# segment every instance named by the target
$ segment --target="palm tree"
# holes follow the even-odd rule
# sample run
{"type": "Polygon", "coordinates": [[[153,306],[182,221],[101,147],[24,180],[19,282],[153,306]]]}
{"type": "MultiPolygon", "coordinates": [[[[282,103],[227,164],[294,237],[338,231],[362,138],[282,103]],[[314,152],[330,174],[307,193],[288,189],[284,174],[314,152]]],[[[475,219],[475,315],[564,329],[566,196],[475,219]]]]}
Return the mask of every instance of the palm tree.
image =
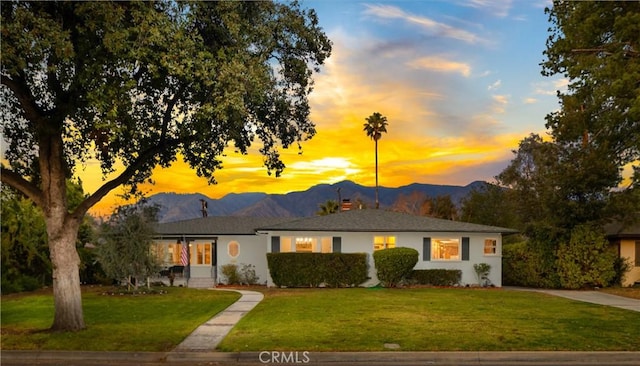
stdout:
{"type": "Polygon", "coordinates": [[[383,116],[379,113],[375,112],[365,120],[368,122],[364,124],[364,130],[369,137],[374,140],[375,144],[375,173],[376,177],[375,196],[375,203],[376,209],[379,208],[378,185],[378,141],[382,136],[382,132],[387,133],[386,126],[388,125],[387,118],[383,116]]]}

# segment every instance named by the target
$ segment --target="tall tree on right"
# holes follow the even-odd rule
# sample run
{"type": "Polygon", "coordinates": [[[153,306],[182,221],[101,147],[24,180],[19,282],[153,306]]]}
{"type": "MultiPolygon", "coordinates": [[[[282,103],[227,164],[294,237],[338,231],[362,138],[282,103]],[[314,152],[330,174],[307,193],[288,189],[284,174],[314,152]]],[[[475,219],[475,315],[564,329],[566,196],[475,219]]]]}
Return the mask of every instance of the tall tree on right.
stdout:
{"type": "Polygon", "coordinates": [[[378,180],[378,141],[382,136],[382,132],[386,133],[387,129],[386,128],[388,124],[386,117],[377,112],[375,112],[370,116],[366,118],[366,122],[364,125],[364,131],[366,132],[367,136],[374,140],[375,146],[375,177],[376,181],[375,190],[375,204],[377,210],[379,207],[378,180]]]}
{"type": "MultiPolygon", "coordinates": [[[[572,176],[566,188],[574,193],[567,202],[591,202],[598,206],[614,209],[601,211],[605,217],[622,210],[607,204],[621,202],[612,196],[630,196],[622,200],[628,202],[630,197],[637,197],[637,188],[640,176],[640,2],[592,2],[554,1],[553,7],[546,9],[551,25],[542,73],[546,76],[560,75],[569,80],[567,91],[557,92],[561,108],[546,117],[546,126],[550,131],[553,141],[560,149],[564,176],[572,176]],[[623,176],[625,170],[633,172],[629,176],[623,176]]],[[[588,209],[584,214],[589,215],[588,209]]]]}

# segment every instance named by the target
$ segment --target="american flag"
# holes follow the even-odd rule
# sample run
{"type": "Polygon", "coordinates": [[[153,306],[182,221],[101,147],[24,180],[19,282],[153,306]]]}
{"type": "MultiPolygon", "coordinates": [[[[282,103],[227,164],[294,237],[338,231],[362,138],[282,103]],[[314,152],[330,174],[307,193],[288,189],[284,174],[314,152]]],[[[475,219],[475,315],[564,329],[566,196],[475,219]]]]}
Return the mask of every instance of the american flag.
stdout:
{"type": "Polygon", "coordinates": [[[186,266],[189,264],[188,245],[185,240],[181,245],[181,264],[185,266],[186,266]]]}

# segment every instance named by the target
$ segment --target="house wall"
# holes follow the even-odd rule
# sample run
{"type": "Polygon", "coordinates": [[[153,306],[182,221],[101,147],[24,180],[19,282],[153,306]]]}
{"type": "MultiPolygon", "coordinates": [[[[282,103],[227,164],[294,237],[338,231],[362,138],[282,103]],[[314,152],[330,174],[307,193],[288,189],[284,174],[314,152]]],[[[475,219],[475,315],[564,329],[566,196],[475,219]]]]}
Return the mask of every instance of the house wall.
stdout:
{"type": "MultiPolygon", "coordinates": [[[[495,286],[501,287],[501,267],[502,243],[501,234],[464,233],[405,233],[382,232],[376,233],[362,232],[270,232],[267,241],[267,252],[271,252],[271,238],[277,236],[281,238],[306,236],[317,237],[341,237],[342,253],[368,253],[369,276],[371,279],[364,283],[363,286],[373,286],[379,283],[374,264],[373,256],[374,236],[394,236],[396,240],[395,247],[408,247],[416,249],[419,253],[419,260],[415,269],[458,269],[462,271],[461,285],[468,285],[477,284],[477,280],[473,265],[477,263],[486,263],[491,265],[490,280],[495,286]],[[455,238],[461,241],[462,237],[469,237],[469,260],[441,261],[423,260],[423,241],[424,237],[437,238],[455,238]],[[497,253],[493,255],[484,255],[484,241],[489,238],[497,240],[497,253]]],[[[274,286],[269,275],[267,285],[274,286]]]]}
{"type": "Polygon", "coordinates": [[[255,235],[219,236],[217,252],[218,258],[218,283],[226,283],[227,279],[222,274],[222,266],[226,264],[236,264],[240,270],[244,264],[251,264],[255,266],[255,271],[259,279],[259,284],[265,284],[269,278],[266,257],[266,245],[267,239],[266,235],[260,234],[255,235]],[[230,253],[230,245],[233,241],[238,244],[238,251],[237,256],[232,256],[233,253],[230,253]]]}
{"type": "Polygon", "coordinates": [[[628,259],[631,266],[630,271],[626,273],[623,284],[623,286],[632,286],[636,282],[640,282],[640,266],[635,265],[637,260],[640,260],[636,256],[636,242],[640,241],[635,239],[620,240],[620,257],[628,259]]]}

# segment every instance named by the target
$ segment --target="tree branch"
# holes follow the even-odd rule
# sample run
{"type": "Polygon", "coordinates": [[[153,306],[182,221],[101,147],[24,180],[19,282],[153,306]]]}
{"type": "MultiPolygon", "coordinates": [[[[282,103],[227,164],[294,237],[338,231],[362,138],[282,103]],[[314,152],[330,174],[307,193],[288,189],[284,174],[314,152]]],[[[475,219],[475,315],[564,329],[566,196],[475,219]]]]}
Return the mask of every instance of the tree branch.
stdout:
{"type": "Polygon", "coordinates": [[[3,167],[0,167],[0,181],[16,189],[27,196],[30,199],[39,207],[43,208],[43,193],[37,186],[30,182],[25,179],[19,174],[10,169],[7,169],[3,167]]]}
{"type": "Polygon", "coordinates": [[[140,168],[157,154],[166,149],[184,142],[182,139],[171,139],[173,140],[163,141],[141,153],[138,158],[117,177],[105,183],[92,194],[88,197],[76,208],[72,214],[75,217],[81,217],[93,206],[97,203],[112,190],[122,185],[126,184],[129,179],[133,177],[140,168]]]}
{"type": "Polygon", "coordinates": [[[32,95],[28,89],[24,87],[26,85],[26,81],[21,76],[18,81],[11,77],[3,76],[0,80],[0,82],[9,88],[13,93],[22,107],[25,113],[25,118],[34,124],[41,119],[46,113],[36,104],[32,95]]]}

